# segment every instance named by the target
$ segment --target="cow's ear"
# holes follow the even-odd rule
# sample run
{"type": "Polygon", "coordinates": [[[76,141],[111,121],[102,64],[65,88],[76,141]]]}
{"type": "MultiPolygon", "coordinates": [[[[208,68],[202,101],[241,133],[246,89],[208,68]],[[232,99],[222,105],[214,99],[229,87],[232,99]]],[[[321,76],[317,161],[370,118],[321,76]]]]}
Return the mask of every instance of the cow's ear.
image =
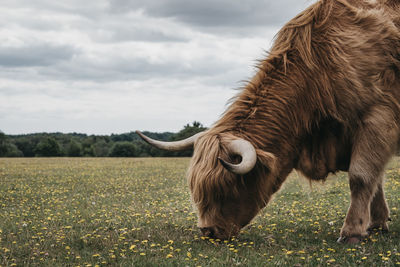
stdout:
{"type": "Polygon", "coordinates": [[[275,155],[269,152],[264,151],[260,149],[256,149],[257,157],[259,162],[263,165],[267,167],[271,172],[275,172],[276,169],[277,159],[275,155]]]}

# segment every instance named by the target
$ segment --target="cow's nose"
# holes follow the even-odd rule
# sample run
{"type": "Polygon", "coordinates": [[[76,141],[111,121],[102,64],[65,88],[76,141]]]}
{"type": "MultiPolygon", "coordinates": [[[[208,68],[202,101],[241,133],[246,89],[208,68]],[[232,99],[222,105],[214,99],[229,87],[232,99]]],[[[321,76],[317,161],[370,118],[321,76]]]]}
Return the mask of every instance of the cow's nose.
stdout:
{"type": "Polygon", "coordinates": [[[212,238],[215,236],[215,228],[213,227],[203,227],[201,228],[200,229],[201,233],[202,231],[202,235],[207,237],[212,238]]]}

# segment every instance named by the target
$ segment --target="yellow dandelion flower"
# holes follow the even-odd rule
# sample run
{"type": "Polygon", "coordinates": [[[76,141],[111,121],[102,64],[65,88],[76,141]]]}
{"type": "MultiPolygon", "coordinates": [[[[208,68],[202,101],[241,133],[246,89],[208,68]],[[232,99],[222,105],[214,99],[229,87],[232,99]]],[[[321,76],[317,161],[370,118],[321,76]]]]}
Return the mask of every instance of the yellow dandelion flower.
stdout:
{"type": "Polygon", "coordinates": [[[174,256],[171,254],[169,254],[165,257],[168,258],[172,258],[174,256]]]}

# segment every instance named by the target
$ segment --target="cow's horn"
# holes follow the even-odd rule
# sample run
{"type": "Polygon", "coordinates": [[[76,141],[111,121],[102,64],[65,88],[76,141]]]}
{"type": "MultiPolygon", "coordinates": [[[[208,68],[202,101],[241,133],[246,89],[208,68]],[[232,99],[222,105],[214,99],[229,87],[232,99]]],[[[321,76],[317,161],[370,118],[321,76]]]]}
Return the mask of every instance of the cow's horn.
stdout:
{"type": "Polygon", "coordinates": [[[145,141],[151,145],[152,145],[160,149],[166,150],[169,151],[180,151],[189,149],[193,148],[194,144],[194,143],[197,139],[202,133],[198,133],[186,139],[178,141],[167,142],[155,140],[146,136],[139,131],[135,132],[145,141]]]}
{"type": "Polygon", "coordinates": [[[251,171],[254,167],[257,161],[257,157],[255,149],[253,145],[249,142],[242,139],[232,141],[228,145],[228,149],[231,154],[239,155],[242,159],[239,164],[234,164],[227,162],[221,158],[218,158],[222,165],[228,170],[234,173],[238,174],[243,175],[251,171]]]}

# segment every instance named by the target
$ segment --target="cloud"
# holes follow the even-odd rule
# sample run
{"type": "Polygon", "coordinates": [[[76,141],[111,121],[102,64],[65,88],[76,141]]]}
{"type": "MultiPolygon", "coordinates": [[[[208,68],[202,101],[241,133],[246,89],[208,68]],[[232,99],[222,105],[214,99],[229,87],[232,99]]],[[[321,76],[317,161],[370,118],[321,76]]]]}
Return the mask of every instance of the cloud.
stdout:
{"type": "Polygon", "coordinates": [[[170,18],[192,25],[203,27],[219,27],[223,26],[236,27],[244,27],[265,25],[276,26],[280,26],[289,19],[304,8],[306,1],[291,0],[271,1],[247,0],[236,1],[224,0],[215,1],[211,0],[205,0],[201,1],[193,0],[184,1],[180,0],[166,0],[162,1],[154,0],[138,0],[134,1],[124,0],[110,0],[110,9],[115,12],[128,12],[133,10],[142,9],[151,16],[159,17],[170,18]]]}
{"type": "Polygon", "coordinates": [[[4,0],[1,5],[0,30],[0,129],[7,133],[19,133],[49,131],[69,131],[106,134],[130,131],[136,129],[159,131],[177,131],[188,122],[198,120],[209,126],[216,121],[225,108],[225,103],[236,93],[235,89],[241,86],[240,81],[251,78],[256,59],[261,59],[270,46],[273,38],[280,26],[312,2],[305,0],[262,1],[250,0],[229,1],[143,0],[88,0],[83,5],[81,0],[58,1],[44,0],[4,0]]]}
{"type": "Polygon", "coordinates": [[[209,125],[222,113],[226,101],[232,92],[223,87],[204,85],[195,81],[186,81],[170,79],[167,84],[164,79],[153,79],[146,81],[130,81],[105,83],[83,82],[77,82],[72,86],[63,82],[47,82],[42,84],[40,88],[33,84],[27,84],[22,81],[10,83],[4,80],[0,81],[4,88],[22,88],[18,92],[14,91],[5,97],[0,98],[0,125],[10,125],[7,133],[35,132],[48,131],[61,131],[66,132],[77,131],[89,133],[107,133],[128,132],[136,129],[162,131],[170,130],[177,131],[187,123],[197,119],[209,125]],[[99,90],[93,90],[96,86],[99,90]]]}
{"type": "Polygon", "coordinates": [[[78,53],[78,50],[73,47],[67,45],[57,46],[50,44],[44,43],[42,44],[32,44],[20,47],[10,47],[0,46],[0,66],[5,67],[21,67],[44,66],[49,66],[61,61],[70,60],[74,55],[78,53]]]}

